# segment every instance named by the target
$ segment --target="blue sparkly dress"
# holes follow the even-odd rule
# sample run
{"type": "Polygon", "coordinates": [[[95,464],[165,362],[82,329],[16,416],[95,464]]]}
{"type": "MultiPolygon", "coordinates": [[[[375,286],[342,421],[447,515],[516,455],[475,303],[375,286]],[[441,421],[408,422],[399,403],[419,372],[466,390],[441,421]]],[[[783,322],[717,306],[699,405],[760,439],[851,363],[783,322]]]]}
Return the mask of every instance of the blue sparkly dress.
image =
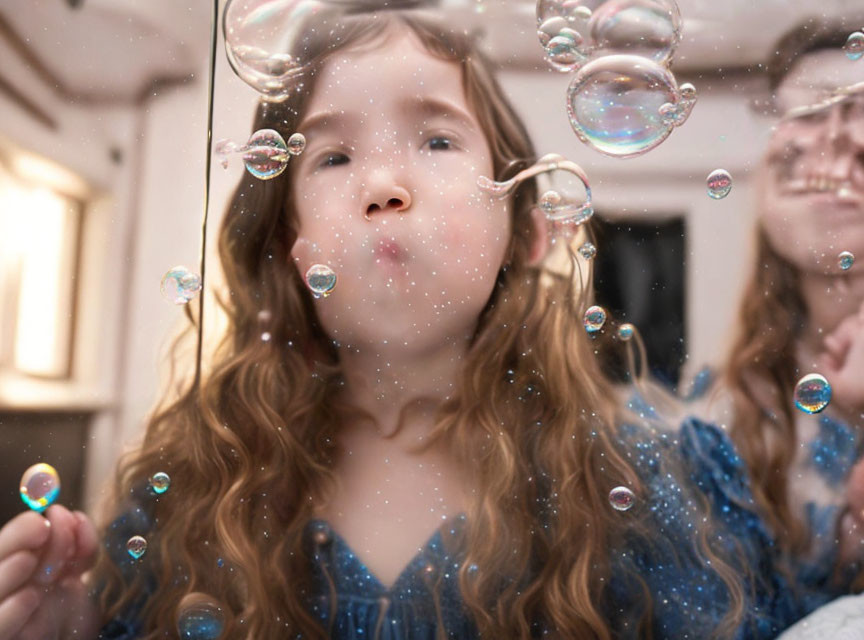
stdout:
{"type": "MultiPolygon", "coordinates": [[[[654,638],[696,638],[712,634],[728,609],[728,596],[723,583],[697,551],[692,530],[695,510],[691,489],[697,488],[706,496],[717,523],[713,533],[719,545],[739,554],[738,561],[751,570],[754,579],[745,591],[744,616],[731,638],[772,638],[829,598],[804,597],[789,583],[785,574],[777,569],[773,540],[756,513],[742,462],[722,430],[695,419],[687,419],[678,433],[657,433],[640,426],[621,428],[621,446],[645,484],[646,502],[638,517],[650,519],[647,529],[657,534],[648,542],[643,539],[619,540],[610,551],[614,567],[602,606],[616,638],[641,638],[646,630],[636,628],[645,604],[644,589],[652,595],[652,630],[654,638]],[[665,470],[671,458],[681,473],[674,475],[665,470]]],[[[478,631],[462,603],[458,586],[459,552],[449,544],[467,521],[459,514],[436,531],[388,589],[367,568],[338,533],[323,520],[310,520],[304,539],[317,587],[308,606],[334,638],[342,640],[434,640],[440,625],[448,638],[477,639],[478,631]],[[337,605],[331,622],[331,584],[335,592],[337,605]]],[[[147,527],[146,509],[138,508],[115,520],[105,544],[117,563],[129,565],[124,540],[147,527]]],[[[106,640],[129,640],[143,635],[140,610],[155,582],[151,577],[138,601],[104,627],[99,638],[106,640]]],[[[542,622],[536,622],[531,635],[538,638],[547,635],[542,622]]]]}

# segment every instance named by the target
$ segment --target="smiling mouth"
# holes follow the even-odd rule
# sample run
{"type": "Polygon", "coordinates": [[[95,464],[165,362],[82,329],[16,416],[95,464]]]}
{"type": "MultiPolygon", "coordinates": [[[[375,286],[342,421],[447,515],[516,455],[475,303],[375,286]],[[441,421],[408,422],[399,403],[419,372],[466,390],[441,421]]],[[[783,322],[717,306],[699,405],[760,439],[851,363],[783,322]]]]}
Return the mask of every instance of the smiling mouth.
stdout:
{"type": "Polygon", "coordinates": [[[862,201],[861,195],[849,181],[833,179],[823,175],[812,175],[805,178],[799,178],[786,182],[783,190],[789,193],[797,195],[825,195],[836,199],[839,203],[861,205],[862,201]]]}

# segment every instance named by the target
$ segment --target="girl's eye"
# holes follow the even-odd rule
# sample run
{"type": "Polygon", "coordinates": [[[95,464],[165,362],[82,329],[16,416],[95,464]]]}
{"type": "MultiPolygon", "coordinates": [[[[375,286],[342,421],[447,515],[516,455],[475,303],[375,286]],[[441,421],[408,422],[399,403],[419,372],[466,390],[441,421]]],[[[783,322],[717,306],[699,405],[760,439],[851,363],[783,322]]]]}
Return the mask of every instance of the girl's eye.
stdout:
{"type": "Polygon", "coordinates": [[[426,141],[430,151],[447,150],[451,150],[454,146],[453,142],[447,136],[435,136],[426,141]]]}
{"type": "Polygon", "coordinates": [[[344,154],[340,153],[331,153],[326,155],[321,163],[321,167],[330,167],[345,164],[349,161],[348,157],[344,154]]]}

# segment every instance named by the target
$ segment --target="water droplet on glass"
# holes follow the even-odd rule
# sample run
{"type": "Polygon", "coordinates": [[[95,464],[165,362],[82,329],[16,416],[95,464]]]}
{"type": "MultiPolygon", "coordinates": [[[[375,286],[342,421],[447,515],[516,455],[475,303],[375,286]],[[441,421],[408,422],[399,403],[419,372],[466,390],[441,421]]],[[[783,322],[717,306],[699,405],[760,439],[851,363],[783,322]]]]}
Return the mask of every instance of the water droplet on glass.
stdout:
{"type": "Polygon", "coordinates": [[[147,549],[147,540],[143,537],[137,535],[132,537],[127,541],[126,546],[127,551],[133,559],[139,559],[143,556],[147,549]]]}
{"type": "Polygon", "coordinates": [[[625,323],[620,325],[617,333],[620,340],[625,341],[629,341],[633,337],[635,329],[634,325],[630,323],[625,323]]]}
{"type": "Polygon", "coordinates": [[[236,74],[265,98],[274,101],[284,100],[302,84],[302,77],[310,61],[308,57],[312,51],[307,40],[313,36],[309,20],[315,19],[315,32],[329,33],[334,42],[338,39],[339,22],[335,4],[322,0],[227,0],[223,15],[223,33],[228,61],[236,74]]]}
{"type": "Polygon", "coordinates": [[[177,627],[180,638],[184,640],[215,640],[222,635],[225,625],[225,618],[222,608],[214,598],[202,593],[191,593],[184,597],[178,607],[177,627]]]}
{"type": "Polygon", "coordinates": [[[164,494],[170,488],[171,480],[169,475],[164,472],[156,472],[149,480],[149,485],[153,492],[157,494],[164,494]]]}
{"type": "Polygon", "coordinates": [[[844,271],[849,269],[853,266],[854,262],[854,255],[848,251],[844,251],[839,254],[838,259],[838,263],[840,268],[844,271]]]}
{"type": "Polygon", "coordinates": [[[295,156],[302,154],[306,146],[306,139],[304,135],[298,132],[291,135],[287,143],[287,148],[290,155],[295,156]]]}
{"type": "Polygon", "coordinates": [[[28,468],[22,476],[20,483],[20,495],[24,503],[32,510],[40,513],[47,509],[59,497],[60,487],[60,476],[54,467],[46,463],[37,463],[28,468]]]}
{"type": "Polygon", "coordinates": [[[825,377],[819,374],[814,373],[803,376],[796,385],[794,391],[794,399],[796,407],[803,412],[810,414],[818,413],[825,409],[830,402],[832,391],[830,384],[825,377]]]}
{"type": "Polygon", "coordinates": [[[707,192],[710,197],[714,199],[721,199],[726,197],[730,192],[732,188],[732,177],[728,172],[722,169],[716,169],[709,174],[706,180],[707,188],[707,192]]]}
{"type": "Polygon", "coordinates": [[[597,250],[595,246],[590,242],[585,242],[578,250],[581,256],[586,260],[591,260],[597,255],[597,250]]]}
{"type": "Polygon", "coordinates": [[[583,319],[583,325],[588,333],[594,333],[599,331],[605,323],[607,316],[605,309],[602,307],[594,305],[588,308],[585,313],[583,319]]]}
{"type": "Polygon", "coordinates": [[[253,176],[263,180],[275,178],[283,172],[287,166],[290,156],[287,145],[279,133],[271,129],[263,129],[253,133],[246,145],[242,150],[245,167],[253,176]]]}
{"type": "Polygon", "coordinates": [[[859,60],[864,54],[864,33],[859,31],[850,34],[843,48],[846,55],[850,60],[859,60]]]}
{"type": "Polygon", "coordinates": [[[620,486],[612,489],[609,494],[609,503],[616,511],[627,511],[635,504],[635,495],[628,487],[620,486]]]}
{"type": "MultiPolygon", "coordinates": [[[[579,139],[601,153],[617,157],[630,157],[642,154],[662,143],[673,130],[668,104],[675,106],[682,101],[675,79],[668,69],[648,59],[631,55],[611,55],[593,60],[582,67],[575,75],[568,88],[567,99],[568,118],[574,131],[579,139]]],[[[683,119],[685,115],[683,110],[675,119],[683,119]]]]}
{"type": "Polygon", "coordinates": [[[309,268],[306,274],[306,281],[308,286],[316,298],[326,297],[332,292],[336,285],[337,278],[336,274],[328,265],[316,264],[309,268]]]}
{"type": "Polygon", "coordinates": [[[164,298],[176,304],[185,304],[193,299],[202,286],[201,279],[198,275],[192,272],[184,266],[177,266],[168,271],[163,277],[161,284],[161,291],[164,298]]]}

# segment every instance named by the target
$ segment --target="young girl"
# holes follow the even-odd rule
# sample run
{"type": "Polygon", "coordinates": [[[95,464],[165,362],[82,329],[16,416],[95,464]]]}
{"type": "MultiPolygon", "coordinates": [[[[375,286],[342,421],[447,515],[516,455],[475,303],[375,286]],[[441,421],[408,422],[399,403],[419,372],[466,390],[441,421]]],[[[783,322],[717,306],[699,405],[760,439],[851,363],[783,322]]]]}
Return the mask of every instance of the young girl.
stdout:
{"type": "Polygon", "coordinates": [[[594,360],[592,345],[580,322],[586,304],[572,277],[541,277],[546,238],[545,219],[535,211],[537,188],[528,181],[507,200],[494,199],[477,188],[478,177],[505,180],[536,157],[523,127],[470,39],[424,18],[390,12],[351,17],[338,29],[317,25],[303,29],[312,63],[300,91],[285,102],[260,106],[254,127],[304,133],[309,144],[284,175],[266,182],[244,177],[221,226],[220,251],[228,286],[229,334],[209,374],[151,420],[142,447],[121,462],[104,552],[87,582],[100,597],[90,604],[80,573],[94,553],[96,537],[86,518],[54,505],[46,515],[24,514],[0,530],[0,637],[99,637],[117,639],[171,637],[188,604],[208,600],[221,617],[189,637],[274,638],[453,638],[770,637],[805,613],[774,563],[773,542],[755,514],[741,463],[720,431],[694,420],[675,436],[655,434],[624,418],[594,360]],[[313,264],[328,264],[339,282],[329,297],[313,298],[302,277],[313,264]],[[135,562],[126,554],[126,541],[135,534],[148,539],[148,552],[135,562]],[[162,495],[147,489],[148,477],[168,472],[172,487],[162,495]]]}

